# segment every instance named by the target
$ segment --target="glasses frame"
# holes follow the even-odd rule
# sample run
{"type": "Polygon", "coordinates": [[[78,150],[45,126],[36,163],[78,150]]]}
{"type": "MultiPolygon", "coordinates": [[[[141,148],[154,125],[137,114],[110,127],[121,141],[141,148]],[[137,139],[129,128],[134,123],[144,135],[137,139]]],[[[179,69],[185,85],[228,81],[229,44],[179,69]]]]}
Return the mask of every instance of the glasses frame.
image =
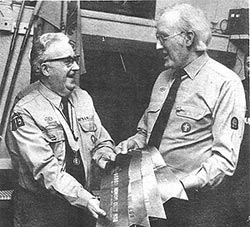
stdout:
{"type": "Polygon", "coordinates": [[[51,59],[47,59],[42,62],[44,63],[49,62],[60,61],[64,61],[64,62],[68,67],[72,66],[75,61],[78,65],[79,64],[80,56],[81,55],[75,55],[73,56],[62,57],[51,59]],[[66,62],[67,61],[69,62],[66,62]]]}
{"type": "Polygon", "coordinates": [[[165,36],[161,34],[156,34],[156,39],[160,41],[161,45],[165,45],[163,44],[170,39],[182,34],[186,33],[182,31],[182,32],[177,33],[167,36],[165,36]]]}

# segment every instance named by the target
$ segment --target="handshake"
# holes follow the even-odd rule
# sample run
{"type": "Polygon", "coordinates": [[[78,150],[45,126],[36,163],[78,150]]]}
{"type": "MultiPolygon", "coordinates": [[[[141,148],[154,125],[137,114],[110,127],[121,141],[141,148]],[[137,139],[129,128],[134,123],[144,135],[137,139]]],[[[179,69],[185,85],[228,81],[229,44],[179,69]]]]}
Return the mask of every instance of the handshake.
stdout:
{"type": "Polygon", "coordinates": [[[119,143],[115,148],[115,153],[118,154],[126,154],[132,152],[133,150],[137,150],[139,147],[135,140],[131,139],[127,139],[129,140],[125,140],[119,143]]]}

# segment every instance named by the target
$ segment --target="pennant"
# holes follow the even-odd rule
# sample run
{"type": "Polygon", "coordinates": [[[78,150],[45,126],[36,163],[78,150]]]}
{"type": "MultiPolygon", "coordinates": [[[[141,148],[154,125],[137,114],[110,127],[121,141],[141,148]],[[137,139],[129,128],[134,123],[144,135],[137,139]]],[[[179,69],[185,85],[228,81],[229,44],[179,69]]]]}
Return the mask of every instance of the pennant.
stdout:
{"type": "MultiPolygon", "coordinates": [[[[61,30],[62,22],[62,15],[66,12],[63,12],[62,3],[61,1],[42,1],[41,7],[37,18],[34,24],[34,40],[38,37],[45,33],[54,32],[60,32],[61,30]]],[[[66,23],[66,19],[65,22],[63,23],[66,23]]]]}
{"type": "Polygon", "coordinates": [[[136,150],[131,153],[131,155],[123,155],[121,154],[117,155],[116,161],[114,165],[111,165],[111,170],[113,167],[113,172],[107,174],[103,177],[101,185],[100,197],[101,201],[99,206],[107,212],[107,217],[99,217],[97,227],[112,227],[137,226],[150,227],[149,217],[161,219],[166,219],[166,217],[160,193],[159,192],[156,178],[154,172],[154,168],[163,166],[162,160],[158,161],[160,155],[155,152],[153,159],[149,151],[141,150],[136,150]],[[155,162],[153,163],[152,158],[155,162]]]}
{"type": "Polygon", "coordinates": [[[116,166],[112,166],[111,169],[102,180],[101,184],[100,199],[100,207],[106,211],[107,215],[104,217],[99,217],[97,223],[97,227],[114,227],[129,226],[128,219],[128,184],[129,180],[128,173],[129,166],[130,164],[131,156],[117,155],[117,162],[116,166]]]}
{"type": "Polygon", "coordinates": [[[76,0],[78,1],[69,1],[68,4],[68,12],[66,28],[66,33],[70,39],[70,43],[75,51],[76,55],[80,55],[79,67],[80,67],[79,73],[79,77],[86,72],[84,57],[83,47],[81,31],[81,17],[80,0],[76,0]]]}
{"type": "Polygon", "coordinates": [[[160,195],[161,195],[162,203],[164,203],[173,197],[185,200],[188,200],[188,198],[184,188],[180,181],[174,174],[166,164],[163,158],[158,149],[149,146],[143,149],[142,152],[146,153],[146,152],[150,153],[151,158],[155,175],[160,195]]]}
{"type": "Polygon", "coordinates": [[[166,219],[165,211],[164,210],[162,201],[161,196],[159,192],[157,182],[154,171],[154,166],[151,158],[151,154],[149,152],[142,150],[141,167],[141,171],[143,187],[144,199],[145,204],[147,212],[147,216],[155,218],[166,219]]]}
{"type": "MultiPolygon", "coordinates": [[[[56,28],[59,29],[61,28],[62,6],[62,2],[60,1],[43,1],[39,12],[39,17],[43,19],[48,23],[49,23],[56,28]]],[[[45,33],[48,31],[42,31],[45,33]]]]}
{"type": "Polygon", "coordinates": [[[140,152],[134,151],[133,154],[130,164],[129,169],[129,181],[128,202],[128,206],[129,222],[129,226],[138,225],[145,227],[149,227],[150,225],[145,204],[145,201],[143,189],[143,182],[142,178],[141,169],[142,153],[140,152]]]}

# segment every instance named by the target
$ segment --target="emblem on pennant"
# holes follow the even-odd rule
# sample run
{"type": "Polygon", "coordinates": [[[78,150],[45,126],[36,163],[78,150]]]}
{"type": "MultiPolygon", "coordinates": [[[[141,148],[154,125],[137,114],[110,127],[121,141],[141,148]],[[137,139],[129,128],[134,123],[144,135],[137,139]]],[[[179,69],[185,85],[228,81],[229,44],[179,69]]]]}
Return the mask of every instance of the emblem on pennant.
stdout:
{"type": "Polygon", "coordinates": [[[181,127],[182,131],[185,132],[189,132],[191,130],[191,126],[190,123],[186,122],[184,122],[181,127]]]}
{"type": "Polygon", "coordinates": [[[20,127],[25,125],[25,124],[22,117],[19,113],[14,113],[12,117],[11,123],[12,125],[12,131],[14,131],[18,129],[20,127]]]}
{"type": "Polygon", "coordinates": [[[239,129],[238,128],[238,119],[235,117],[234,116],[231,120],[231,128],[235,130],[239,129]]]}

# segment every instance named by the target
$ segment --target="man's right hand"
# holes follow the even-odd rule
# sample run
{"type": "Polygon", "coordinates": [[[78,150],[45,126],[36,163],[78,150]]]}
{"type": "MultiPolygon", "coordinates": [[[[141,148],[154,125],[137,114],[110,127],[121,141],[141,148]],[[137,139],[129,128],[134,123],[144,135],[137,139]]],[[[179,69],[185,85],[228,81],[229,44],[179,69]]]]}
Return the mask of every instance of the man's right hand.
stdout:
{"type": "Polygon", "coordinates": [[[115,148],[116,155],[117,154],[126,154],[132,151],[133,150],[135,150],[139,148],[139,147],[135,140],[131,139],[127,139],[129,140],[125,140],[119,143],[115,148]]]}
{"type": "Polygon", "coordinates": [[[89,211],[90,211],[93,216],[93,217],[97,219],[99,215],[102,216],[106,216],[106,212],[99,207],[100,203],[98,199],[96,198],[91,198],[88,202],[87,207],[89,211]]]}

